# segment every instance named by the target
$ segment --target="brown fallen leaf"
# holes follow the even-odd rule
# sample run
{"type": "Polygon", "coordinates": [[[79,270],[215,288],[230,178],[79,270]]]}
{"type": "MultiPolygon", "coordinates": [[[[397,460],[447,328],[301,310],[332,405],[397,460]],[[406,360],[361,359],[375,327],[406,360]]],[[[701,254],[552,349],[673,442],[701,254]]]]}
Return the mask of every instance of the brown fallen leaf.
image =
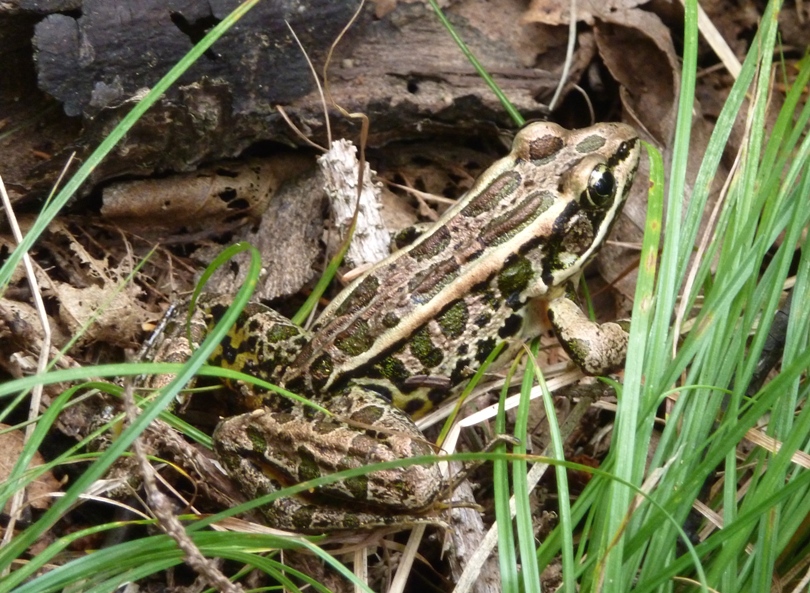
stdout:
{"type": "Polygon", "coordinates": [[[162,178],[114,182],[103,190],[102,216],[128,230],[147,237],[163,237],[176,234],[204,232],[208,235],[219,233],[259,219],[282,183],[305,168],[310,160],[302,155],[292,154],[268,158],[221,162],[200,169],[191,173],[177,174],[162,178]]]}
{"type": "MultiPolygon", "coordinates": [[[[596,19],[607,20],[613,13],[626,10],[647,3],[647,0],[579,0],[576,5],[576,15],[577,21],[582,21],[592,25],[596,19]]],[[[524,16],[524,22],[532,22],[550,25],[561,25],[570,23],[570,0],[532,0],[532,1],[524,16]]]]}
{"type": "Polygon", "coordinates": [[[51,243],[62,262],[62,272],[69,278],[69,282],[50,280],[50,290],[58,298],[60,320],[71,335],[82,332],[78,343],[85,344],[97,341],[104,341],[123,347],[132,347],[145,320],[154,316],[145,309],[140,297],[143,291],[139,285],[127,280],[136,262],[130,257],[118,259],[110,253],[100,251],[96,257],[75,235],[68,224],[56,219],[51,225],[51,243]]]}
{"type": "MultiPolygon", "coordinates": [[[[61,483],[48,470],[26,486],[26,500],[28,505],[33,508],[39,510],[47,509],[51,502],[51,494],[60,490],[61,483]]],[[[8,478],[23,449],[24,439],[23,431],[12,430],[7,432],[0,432],[0,448],[5,453],[0,458],[0,483],[5,482],[8,478]]],[[[36,451],[31,463],[31,467],[43,465],[46,460],[36,451]]],[[[10,501],[3,509],[4,513],[10,513],[10,501]]],[[[10,428],[7,424],[0,424],[0,431],[10,428]]]]}
{"type": "Polygon", "coordinates": [[[680,86],[680,65],[669,30],[657,15],[637,8],[613,13],[599,20],[594,28],[598,51],[610,73],[622,86],[623,105],[632,116],[630,120],[649,134],[659,146],[668,146],[674,131],[676,102],[680,86]]]}

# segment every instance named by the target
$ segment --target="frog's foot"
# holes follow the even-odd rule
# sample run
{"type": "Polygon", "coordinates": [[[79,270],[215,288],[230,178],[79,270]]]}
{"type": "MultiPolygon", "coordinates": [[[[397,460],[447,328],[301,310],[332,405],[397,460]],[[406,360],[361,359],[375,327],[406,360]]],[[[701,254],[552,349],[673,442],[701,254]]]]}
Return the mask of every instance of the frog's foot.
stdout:
{"type": "Polygon", "coordinates": [[[600,324],[589,320],[579,307],[569,299],[563,297],[551,301],[548,306],[548,316],[560,343],[574,362],[588,375],[603,375],[622,367],[626,356],[629,334],[617,323],[611,322],[600,324]]]}

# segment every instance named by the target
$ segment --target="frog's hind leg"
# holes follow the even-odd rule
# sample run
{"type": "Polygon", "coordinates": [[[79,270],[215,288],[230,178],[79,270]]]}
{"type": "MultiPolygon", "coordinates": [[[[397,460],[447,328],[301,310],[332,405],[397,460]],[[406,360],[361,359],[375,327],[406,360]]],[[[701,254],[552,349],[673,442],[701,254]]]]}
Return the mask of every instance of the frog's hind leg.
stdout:
{"type": "MultiPolygon", "coordinates": [[[[377,395],[359,386],[353,386],[322,403],[332,414],[318,413],[298,403],[285,411],[264,408],[227,419],[220,423],[213,435],[217,456],[248,498],[255,498],[288,486],[349,469],[359,468],[378,463],[432,455],[432,449],[408,416],[380,399],[377,395]]],[[[263,511],[272,527],[288,528],[292,511],[300,515],[293,522],[297,529],[304,523],[315,523],[322,530],[330,519],[336,522],[334,529],[349,529],[369,521],[372,525],[411,524],[414,517],[431,510],[444,488],[437,463],[427,463],[377,470],[322,486],[305,496],[310,505],[294,504],[295,500],[271,505],[263,511]]]]}
{"type": "MultiPolygon", "coordinates": [[[[287,496],[258,507],[268,525],[274,528],[295,533],[316,534],[328,532],[367,529],[396,526],[404,527],[419,524],[444,525],[436,516],[431,514],[413,515],[366,511],[359,511],[346,504],[336,506],[322,501],[311,501],[300,496],[287,496]]],[[[243,485],[244,494],[251,498],[257,498],[279,490],[282,486],[276,481],[268,481],[262,469],[252,461],[243,459],[239,464],[243,466],[240,471],[249,483],[257,484],[256,488],[247,488],[243,485]]]]}

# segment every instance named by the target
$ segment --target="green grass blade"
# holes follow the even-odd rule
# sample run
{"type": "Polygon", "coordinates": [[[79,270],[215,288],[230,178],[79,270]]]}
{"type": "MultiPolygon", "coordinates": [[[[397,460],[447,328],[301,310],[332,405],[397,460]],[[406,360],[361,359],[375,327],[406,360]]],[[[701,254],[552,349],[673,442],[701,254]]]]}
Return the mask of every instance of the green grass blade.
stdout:
{"type": "MultiPolygon", "coordinates": [[[[515,547],[510,500],[510,488],[508,472],[509,466],[505,460],[498,459],[493,462],[493,481],[495,514],[498,532],[498,552],[501,581],[501,589],[503,593],[518,593],[520,589],[517,554],[515,547]]],[[[517,366],[516,360],[507,374],[500,396],[498,413],[496,417],[494,428],[496,435],[505,434],[507,429],[505,402],[508,396],[509,386],[517,366]]],[[[493,450],[498,453],[506,453],[506,443],[500,443],[493,450]]]]}
{"type": "MultiPolygon", "coordinates": [[[[518,457],[512,464],[512,478],[515,503],[515,519],[519,553],[521,560],[521,574],[522,590],[528,593],[539,591],[540,575],[536,557],[532,513],[527,476],[528,464],[525,458],[529,436],[528,429],[530,394],[534,382],[535,366],[529,363],[523,373],[521,388],[521,395],[515,418],[514,436],[520,441],[513,448],[518,457]]],[[[537,354],[540,340],[535,340],[530,349],[530,354],[533,359],[537,354]]],[[[555,415],[548,415],[549,422],[553,422],[555,415]]]]}
{"type": "Polygon", "coordinates": [[[512,104],[500,88],[495,82],[467,45],[456,32],[452,25],[441,10],[436,0],[429,0],[430,4],[440,21],[446,29],[465,56],[473,66],[478,74],[487,84],[496,96],[515,124],[522,127],[526,121],[523,117],[512,104]]]}

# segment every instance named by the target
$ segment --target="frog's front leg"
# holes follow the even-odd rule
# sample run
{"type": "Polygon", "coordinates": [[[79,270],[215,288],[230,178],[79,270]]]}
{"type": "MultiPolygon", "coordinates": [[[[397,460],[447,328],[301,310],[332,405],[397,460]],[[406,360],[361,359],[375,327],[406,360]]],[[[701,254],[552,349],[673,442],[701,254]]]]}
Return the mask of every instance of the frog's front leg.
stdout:
{"type": "MultiPolygon", "coordinates": [[[[408,416],[381,400],[378,395],[359,386],[351,386],[325,403],[333,417],[296,403],[285,402],[276,409],[264,408],[222,421],[213,435],[217,456],[246,495],[254,498],[300,482],[347,469],[420,455],[429,455],[434,452],[408,416]]],[[[431,508],[443,485],[437,464],[430,464],[376,471],[321,487],[304,498],[284,498],[260,509],[273,527],[301,531],[317,531],[354,528],[382,524],[409,524],[419,520],[417,516],[431,508]]]]}
{"type": "Polygon", "coordinates": [[[625,359],[629,335],[618,323],[610,322],[601,324],[591,321],[574,302],[564,296],[553,300],[548,305],[548,316],[560,343],[571,358],[587,375],[604,375],[621,367],[625,359]]]}

